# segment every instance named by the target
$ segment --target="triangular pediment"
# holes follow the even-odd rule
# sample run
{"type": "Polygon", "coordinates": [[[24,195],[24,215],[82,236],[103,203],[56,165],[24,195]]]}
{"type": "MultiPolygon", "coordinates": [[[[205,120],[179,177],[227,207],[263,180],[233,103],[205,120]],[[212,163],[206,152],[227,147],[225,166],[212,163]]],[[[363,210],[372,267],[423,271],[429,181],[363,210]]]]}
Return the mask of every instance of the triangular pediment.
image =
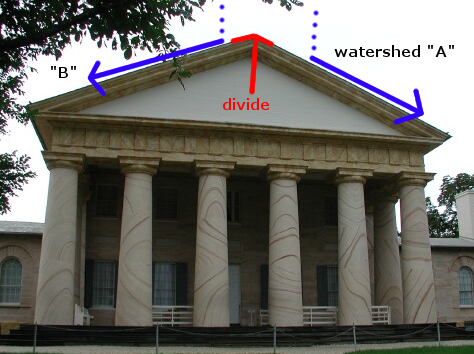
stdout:
{"type": "Polygon", "coordinates": [[[262,63],[258,64],[256,83],[256,94],[249,95],[249,77],[251,60],[247,58],[228,64],[192,76],[184,81],[185,89],[176,82],[170,82],[83,110],[79,113],[87,114],[155,118],[179,120],[207,121],[217,123],[232,123],[254,125],[363,133],[389,135],[402,135],[395,127],[391,127],[348,106],[343,103],[288,76],[262,63]]]}
{"type": "MultiPolygon", "coordinates": [[[[190,55],[181,60],[184,67],[193,73],[192,77],[184,80],[185,91],[174,77],[170,79],[170,74],[173,70],[172,63],[164,62],[99,83],[108,94],[103,97],[91,86],[33,104],[32,107],[38,109],[41,114],[65,112],[80,116],[136,117],[150,119],[196,121],[224,124],[239,124],[253,126],[299,129],[321,131],[428,139],[434,149],[450,136],[418,119],[396,125],[392,121],[409,114],[350,83],[277,47],[259,46],[256,92],[253,96],[248,93],[251,62],[251,43],[227,44],[190,55]],[[259,100],[259,110],[247,109],[247,98],[250,103],[259,100]],[[236,103],[235,109],[229,110],[229,99],[233,109],[234,97],[236,102],[245,104],[241,111],[236,103]]],[[[40,135],[44,135],[40,124],[39,129],[40,135]]]]}

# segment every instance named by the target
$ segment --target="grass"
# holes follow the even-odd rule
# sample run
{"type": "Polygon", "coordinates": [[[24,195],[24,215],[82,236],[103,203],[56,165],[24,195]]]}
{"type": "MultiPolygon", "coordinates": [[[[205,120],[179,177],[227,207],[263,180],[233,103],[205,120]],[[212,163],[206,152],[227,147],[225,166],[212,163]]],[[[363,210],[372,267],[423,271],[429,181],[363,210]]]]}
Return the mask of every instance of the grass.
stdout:
{"type": "Polygon", "coordinates": [[[470,354],[474,353],[474,346],[455,346],[451,347],[431,347],[409,348],[388,349],[384,350],[364,350],[350,353],[365,354],[419,354],[470,354]]]}

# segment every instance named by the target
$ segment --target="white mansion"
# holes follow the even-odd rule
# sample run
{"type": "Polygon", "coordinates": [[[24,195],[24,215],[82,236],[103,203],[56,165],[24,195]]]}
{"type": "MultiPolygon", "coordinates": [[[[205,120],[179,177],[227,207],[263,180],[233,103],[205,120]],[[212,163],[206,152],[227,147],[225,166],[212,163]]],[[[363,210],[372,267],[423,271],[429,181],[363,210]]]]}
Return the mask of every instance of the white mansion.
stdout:
{"type": "Polygon", "coordinates": [[[193,326],[212,327],[255,324],[261,315],[273,326],[303,326],[305,308],[337,306],[337,325],[373,324],[373,306],[387,306],[393,324],[429,323],[474,318],[474,309],[460,309],[457,273],[464,268],[464,302],[472,299],[472,244],[457,239],[432,255],[439,258],[440,270],[433,264],[425,206],[424,185],[434,177],[424,169],[424,155],[441,145],[450,136],[418,119],[397,125],[392,122],[407,113],[333,75],[277,47],[260,47],[255,96],[248,97],[251,43],[227,44],[187,56],[182,63],[194,76],[184,81],[185,91],[170,74],[174,68],[168,61],[100,83],[108,94],[103,97],[91,86],[31,105],[39,111],[34,123],[44,148],[44,160],[51,171],[46,218],[39,252],[40,237],[32,234],[23,238],[0,235],[0,267],[23,270],[23,289],[2,298],[24,306],[3,306],[0,294],[0,315],[5,319],[41,324],[72,325],[76,304],[88,308],[96,325],[151,326],[156,307],[183,308],[191,313],[193,326]],[[235,102],[268,102],[267,110],[224,110],[224,104],[235,98],[235,102]],[[400,249],[394,211],[398,199],[401,206],[402,244],[400,249]],[[435,285],[434,274],[455,274],[455,290],[448,280],[435,285]],[[471,257],[457,254],[467,248],[471,257]]]}

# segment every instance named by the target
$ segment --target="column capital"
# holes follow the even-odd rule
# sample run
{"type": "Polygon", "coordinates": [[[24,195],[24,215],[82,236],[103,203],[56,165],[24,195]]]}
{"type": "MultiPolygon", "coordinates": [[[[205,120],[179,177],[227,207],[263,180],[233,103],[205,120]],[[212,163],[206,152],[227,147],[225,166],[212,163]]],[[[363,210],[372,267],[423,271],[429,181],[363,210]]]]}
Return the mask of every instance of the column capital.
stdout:
{"type": "Polygon", "coordinates": [[[118,156],[121,170],[122,174],[135,173],[141,173],[148,174],[152,176],[156,174],[160,161],[160,159],[152,158],[144,158],[124,157],[118,156]]]}
{"type": "Polygon", "coordinates": [[[48,169],[51,170],[55,168],[64,168],[73,169],[79,172],[83,171],[85,164],[85,155],[81,154],[65,153],[59,152],[43,151],[42,155],[48,169]]]}
{"type": "Polygon", "coordinates": [[[308,166],[294,165],[281,165],[271,164],[267,165],[266,172],[267,181],[271,182],[272,181],[278,179],[286,179],[293,180],[299,182],[301,178],[301,175],[305,174],[308,166]]]}
{"type": "Polygon", "coordinates": [[[399,187],[406,186],[420,186],[425,187],[427,183],[434,179],[435,173],[412,172],[401,172],[398,176],[398,183],[399,187]]]}
{"type": "Polygon", "coordinates": [[[392,186],[385,188],[385,187],[374,191],[368,195],[368,198],[373,205],[374,205],[379,202],[386,202],[397,203],[398,199],[398,191],[394,189],[393,190],[392,186]]]}
{"type": "Polygon", "coordinates": [[[375,195],[375,198],[374,198],[376,202],[389,202],[395,204],[398,202],[398,195],[395,193],[382,193],[382,192],[380,193],[375,195]]]}
{"type": "Polygon", "coordinates": [[[373,175],[373,171],[368,169],[363,169],[341,168],[337,168],[336,171],[334,181],[335,184],[338,185],[342,183],[358,183],[365,184],[366,180],[373,175]]]}
{"type": "Polygon", "coordinates": [[[205,175],[218,175],[227,178],[230,176],[230,172],[235,168],[235,162],[217,161],[207,161],[195,160],[194,165],[196,176],[199,177],[205,175]]]}

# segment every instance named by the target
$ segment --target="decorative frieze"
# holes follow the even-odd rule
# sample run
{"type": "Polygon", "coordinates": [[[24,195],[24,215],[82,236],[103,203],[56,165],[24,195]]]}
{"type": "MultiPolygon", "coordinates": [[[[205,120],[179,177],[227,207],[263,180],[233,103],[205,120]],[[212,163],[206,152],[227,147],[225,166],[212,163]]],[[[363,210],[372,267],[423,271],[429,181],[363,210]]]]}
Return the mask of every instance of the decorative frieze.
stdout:
{"type": "Polygon", "coordinates": [[[188,153],[201,153],[205,154],[209,152],[210,146],[209,138],[207,137],[191,136],[185,136],[185,152],[188,153]]]}
{"type": "Polygon", "coordinates": [[[410,158],[409,151],[407,150],[391,149],[389,152],[390,165],[410,165],[410,158]]]}
{"type": "Polygon", "coordinates": [[[303,144],[299,143],[292,143],[282,142],[281,145],[281,156],[279,156],[283,159],[298,159],[300,160],[304,158],[304,148],[303,144]]]}
{"type": "Polygon", "coordinates": [[[368,162],[369,159],[368,154],[368,149],[365,147],[352,146],[348,146],[347,149],[347,157],[348,157],[347,161],[350,162],[368,162]]]}
{"type": "Polygon", "coordinates": [[[210,140],[210,144],[209,153],[215,155],[233,155],[233,150],[234,146],[232,138],[211,138],[210,140]]]}
{"type": "MultiPolygon", "coordinates": [[[[73,131],[68,130],[64,130],[64,135],[67,136],[70,132],[70,144],[72,146],[81,146],[85,145],[85,130],[79,129],[77,130],[71,130],[73,131]]],[[[65,145],[69,145],[69,144],[65,144],[65,145]]]]}
{"type": "MultiPolygon", "coordinates": [[[[130,150],[134,148],[134,146],[135,138],[133,133],[119,132],[111,132],[110,137],[110,146],[108,146],[112,149],[128,149],[130,150]]],[[[90,141],[90,146],[94,146],[94,141],[90,141]]]]}
{"type": "Polygon", "coordinates": [[[160,138],[160,150],[163,152],[184,152],[185,148],[185,137],[182,135],[161,135],[160,138]]]}
{"type": "Polygon", "coordinates": [[[258,141],[258,157],[280,157],[280,142],[276,141],[258,141]]]}
{"type": "Polygon", "coordinates": [[[326,145],[326,161],[347,161],[347,150],[346,146],[336,145],[326,145]]]}
{"type": "Polygon", "coordinates": [[[110,145],[110,133],[109,131],[99,130],[88,130],[86,131],[85,142],[85,146],[90,147],[109,147],[110,145]]]}
{"type": "Polygon", "coordinates": [[[304,160],[308,160],[325,161],[326,159],[326,148],[324,144],[304,144],[304,160]]]}
{"type": "Polygon", "coordinates": [[[142,133],[138,133],[136,134],[135,135],[135,143],[134,141],[135,150],[138,150],[143,151],[147,150],[147,145],[146,147],[147,141],[147,135],[142,133]]]}
{"type": "Polygon", "coordinates": [[[234,141],[234,155],[237,156],[244,156],[253,157],[257,156],[258,150],[258,144],[256,140],[242,139],[235,138],[234,141]]]}
{"type": "Polygon", "coordinates": [[[309,169],[333,170],[336,166],[352,167],[356,162],[361,168],[380,169],[376,172],[395,173],[402,171],[422,171],[424,166],[422,151],[367,145],[342,145],[337,141],[313,142],[311,138],[304,138],[299,141],[282,136],[263,136],[253,140],[252,136],[235,134],[231,137],[227,134],[217,135],[201,135],[191,132],[179,132],[172,130],[166,130],[157,132],[139,130],[135,133],[117,130],[72,128],[60,127],[54,129],[54,143],[58,151],[77,152],[85,153],[92,157],[98,156],[116,158],[120,150],[127,150],[123,153],[129,156],[131,151],[135,151],[137,156],[156,156],[166,160],[166,155],[170,154],[171,159],[188,162],[197,159],[207,160],[215,156],[220,156],[224,158],[237,158],[236,162],[252,165],[264,165],[269,162],[265,159],[279,160],[283,163],[290,160],[299,163],[310,162],[309,169]]]}
{"type": "Polygon", "coordinates": [[[410,166],[418,166],[423,167],[424,165],[424,156],[422,152],[416,151],[410,151],[410,166]]]}
{"type": "Polygon", "coordinates": [[[389,162],[389,150],[387,149],[379,149],[369,148],[369,163],[378,164],[388,164],[389,162]]]}

